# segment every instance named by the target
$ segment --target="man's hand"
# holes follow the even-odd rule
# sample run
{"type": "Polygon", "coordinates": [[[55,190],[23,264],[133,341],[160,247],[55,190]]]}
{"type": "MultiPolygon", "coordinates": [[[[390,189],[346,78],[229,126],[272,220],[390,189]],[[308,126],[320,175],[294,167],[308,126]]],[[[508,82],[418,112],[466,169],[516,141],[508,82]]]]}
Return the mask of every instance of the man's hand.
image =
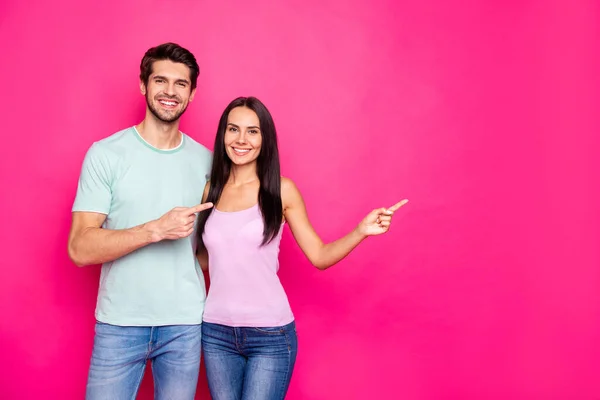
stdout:
{"type": "Polygon", "coordinates": [[[213,203],[208,202],[191,207],[176,207],[168,212],[158,219],[150,222],[146,224],[146,228],[152,232],[151,241],[156,242],[163,240],[175,240],[187,237],[193,232],[194,226],[198,213],[213,207],[213,203]]]}

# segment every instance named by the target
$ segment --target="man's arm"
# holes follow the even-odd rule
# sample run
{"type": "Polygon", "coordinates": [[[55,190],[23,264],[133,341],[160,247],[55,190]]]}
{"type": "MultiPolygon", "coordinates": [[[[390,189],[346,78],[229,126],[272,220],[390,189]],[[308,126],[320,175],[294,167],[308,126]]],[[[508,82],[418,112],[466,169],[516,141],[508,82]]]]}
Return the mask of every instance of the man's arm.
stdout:
{"type": "Polygon", "coordinates": [[[110,230],[101,228],[101,227],[107,215],[89,212],[72,212],[72,223],[68,243],[68,252],[71,259],[77,266],[94,265],[112,261],[130,253],[148,244],[152,243],[152,234],[145,224],[130,229],[118,230],[110,230]]]}
{"type": "Polygon", "coordinates": [[[119,230],[112,230],[101,228],[106,218],[105,214],[89,212],[73,212],[71,228],[68,243],[68,251],[70,259],[78,266],[93,265],[113,261],[149,244],[164,240],[175,240],[189,236],[192,232],[197,213],[212,207],[212,203],[205,203],[192,207],[177,207],[167,213],[160,218],[132,228],[119,230]]]}

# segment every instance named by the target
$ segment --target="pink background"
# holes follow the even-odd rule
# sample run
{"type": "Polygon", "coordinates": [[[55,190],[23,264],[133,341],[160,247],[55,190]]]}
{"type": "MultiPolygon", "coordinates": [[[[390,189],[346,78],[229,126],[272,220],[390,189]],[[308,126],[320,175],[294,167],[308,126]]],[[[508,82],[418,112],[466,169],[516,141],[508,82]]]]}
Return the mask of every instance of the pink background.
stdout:
{"type": "MultiPolygon", "coordinates": [[[[287,230],[281,249],[281,275],[297,319],[300,349],[288,399],[600,399],[600,336],[599,93],[599,3],[595,1],[424,1],[144,1],[61,2],[4,0],[0,6],[2,145],[1,166],[0,397],[4,399],[82,399],[92,343],[99,267],[77,269],[65,253],[71,208],[83,155],[93,141],[140,121],[145,107],[138,90],[138,64],[147,47],[173,40],[194,51],[201,66],[198,93],[182,121],[182,129],[211,148],[219,114],[238,95],[256,95],[270,107],[279,129],[283,172],[299,185],[316,229],[327,241],[348,232],[372,208],[390,205],[407,196],[411,201],[397,216],[390,234],[366,242],[344,261],[324,274],[309,266],[287,230]]],[[[151,399],[152,383],[147,374],[139,398],[151,399]]],[[[203,369],[197,399],[208,399],[203,369]]]]}

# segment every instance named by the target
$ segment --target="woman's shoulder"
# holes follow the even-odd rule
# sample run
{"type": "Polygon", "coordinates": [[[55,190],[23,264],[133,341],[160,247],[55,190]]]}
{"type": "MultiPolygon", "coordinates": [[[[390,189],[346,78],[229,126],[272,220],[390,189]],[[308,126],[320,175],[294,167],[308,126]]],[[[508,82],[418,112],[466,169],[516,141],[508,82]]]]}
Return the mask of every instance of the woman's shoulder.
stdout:
{"type": "Polygon", "coordinates": [[[300,199],[301,199],[301,195],[299,190],[294,182],[290,179],[282,176],[281,179],[281,192],[282,200],[284,204],[284,207],[291,205],[295,203],[300,199]]]}
{"type": "Polygon", "coordinates": [[[281,186],[282,194],[285,192],[293,191],[297,191],[298,190],[295,184],[292,179],[282,176],[281,177],[281,186]]]}

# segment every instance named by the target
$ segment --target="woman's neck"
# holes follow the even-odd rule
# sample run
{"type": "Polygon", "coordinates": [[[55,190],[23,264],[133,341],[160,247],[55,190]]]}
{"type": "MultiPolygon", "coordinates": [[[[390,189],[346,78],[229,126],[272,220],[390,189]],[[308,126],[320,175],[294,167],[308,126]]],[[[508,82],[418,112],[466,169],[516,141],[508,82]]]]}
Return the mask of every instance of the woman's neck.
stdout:
{"type": "Polygon", "coordinates": [[[250,164],[240,165],[232,165],[231,172],[227,184],[235,186],[238,186],[253,182],[253,181],[258,180],[258,178],[256,166],[256,162],[250,164]]]}

